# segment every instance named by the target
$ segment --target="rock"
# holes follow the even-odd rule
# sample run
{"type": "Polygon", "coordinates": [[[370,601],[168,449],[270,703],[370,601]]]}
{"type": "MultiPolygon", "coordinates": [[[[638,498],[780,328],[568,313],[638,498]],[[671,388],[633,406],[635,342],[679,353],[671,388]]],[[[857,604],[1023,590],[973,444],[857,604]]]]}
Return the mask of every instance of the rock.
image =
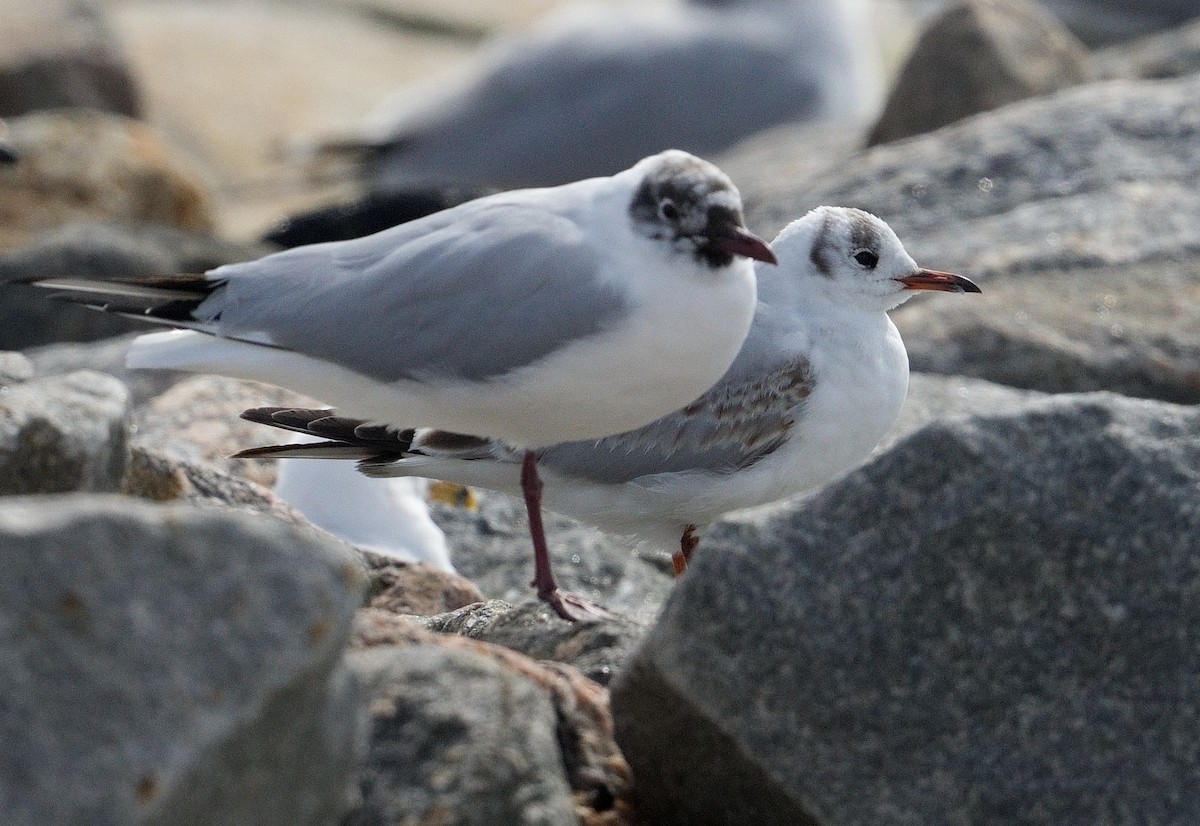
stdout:
{"type": "Polygon", "coordinates": [[[567,623],[554,616],[548,607],[538,602],[527,602],[517,606],[494,600],[473,605],[438,616],[431,616],[420,623],[423,627],[442,633],[451,633],[505,647],[537,659],[569,664],[600,685],[607,685],[624,664],[645,632],[645,624],[623,618],[591,622],[567,623]]]}
{"type": "Polygon", "coordinates": [[[9,122],[9,137],[20,162],[0,168],[0,250],[30,243],[38,233],[80,221],[159,224],[195,232],[209,232],[215,226],[211,206],[203,187],[149,126],[114,115],[84,110],[63,110],[26,115],[9,122]]]}
{"type": "Polygon", "coordinates": [[[0,500],[0,545],[6,575],[0,580],[0,625],[21,631],[3,636],[0,687],[7,711],[0,719],[0,798],[5,800],[6,819],[14,823],[261,824],[331,824],[347,809],[361,733],[358,696],[339,657],[360,595],[362,577],[351,555],[275,521],[181,507],[158,507],[114,496],[0,500]]]}
{"type": "Polygon", "coordinates": [[[1133,38],[1148,33],[1177,26],[1197,16],[1200,11],[1193,0],[1041,0],[1044,4],[1082,40],[1091,46],[1095,46],[1133,38]]]}
{"type": "Polygon", "coordinates": [[[923,265],[982,277],[1151,260],[1187,261],[1200,243],[1200,161],[1200,76],[1172,81],[1118,81],[1090,84],[1004,107],[904,142],[875,147],[865,152],[832,156],[818,172],[782,177],[771,167],[737,181],[747,196],[747,220],[757,233],[773,233],[818,204],[853,204],[888,220],[915,259],[923,265]]]}
{"type": "Polygon", "coordinates": [[[1040,393],[1011,387],[961,375],[939,375],[931,373],[913,372],[910,376],[909,391],[896,423],[874,452],[880,453],[926,425],[950,417],[969,415],[1005,413],[1019,409],[1042,397],[1040,393]]]}
{"type": "MultiPolygon", "coordinates": [[[[136,226],[84,222],[41,234],[33,243],[0,255],[0,282],[57,275],[85,278],[105,278],[204,272],[223,264],[256,258],[270,251],[264,245],[235,243],[172,227],[148,225],[136,226]]],[[[24,348],[68,341],[85,341],[117,335],[128,331],[147,332],[155,329],[148,324],[45,299],[47,294],[23,289],[4,289],[0,291],[0,347],[24,348]]],[[[92,365],[74,363],[71,369],[92,365]]],[[[122,355],[120,370],[124,371],[122,355]]]]}
{"type": "Polygon", "coordinates": [[[1200,264],[1195,260],[1168,264],[1158,263],[1042,272],[1036,276],[1036,288],[1029,278],[993,279],[981,294],[947,312],[943,303],[911,302],[893,316],[907,343],[912,368],[939,373],[969,375],[1009,385],[1052,392],[1069,392],[1107,389],[1130,395],[1190,404],[1200,403],[1200,264]]]}
{"type": "Polygon", "coordinates": [[[213,505],[270,514],[283,521],[302,526],[307,530],[325,536],[330,535],[313,526],[295,509],[273,496],[269,489],[243,478],[226,473],[208,464],[187,461],[155,449],[135,445],[130,452],[129,470],[121,488],[123,494],[157,502],[184,502],[209,506],[213,505]]]}
{"type": "Polygon", "coordinates": [[[40,0],[36,4],[19,0],[4,0],[0,5],[0,13],[5,21],[0,66],[0,117],[10,117],[37,110],[75,107],[111,112],[132,117],[139,116],[141,109],[137,85],[121,53],[101,4],[92,0],[40,0]]]}
{"type": "Polygon", "coordinates": [[[1181,793],[1200,760],[1196,688],[1200,582],[1194,573],[1200,517],[1196,496],[1200,458],[1200,410],[1104,394],[1039,399],[1014,412],[949,420],[928,426],[785,517],[724,528],[696,559],[612,693],[617,738],[635,773],[638,816],[655,823],[918,823],[931,825],[971,823],[1190,823],[1200,816],[1200,799],[1181,793]]]}
{"type": "Polygon", "coordinates": [[[127,394],[120,382],[108,376],[88,371],[80,371],[66,376],[39,378],[0,387],[0,495],[78,491],[104,492],[117,490],[125,473],[128,456],[129,407],[127,394]]]}
{"type": "Polygon", "coordinates": [[[20,353],[0,351],[0,387],[23,382],[30,379],[35,375],[34,366],[27,357],[20,353]]]}
{"type": "Polygon", "coordinates": [[[1155,79],[1176,78],[1200,72],[1200,20],[1165,32],[1110,46],[1093,54],[1093,64],[1099,77],[1134,79],[1138,78],[1155,79]]]}
{"type": "Polygon", "coordinates": [[[533,683],[489,657],[464,650],[450,650],[431,645],[403,647],[383,646],[354,652],[350,661],[370,698],[371,740],[362,781],[362,809],[342,822],[347,826],[399,823],[512,824],[516,826],[573,826],[577,822],[556,736],[556,716],[550,700],[533,683]]]}
{"type": "Polygon", "coordinates": [[[556,718],[555,726],[562,765],[575,800],[576,813],[584,824],[617,826],[626,822],[622,816],[630,781],[628,767],[615,744],[607,691],[571,667],[555,663],[537,662],[524,655],[501,646],[425,631],[408,619],[375,607],[358,611],[352,645],[359,648],[389,647],[399,659],[405,657],[404,648],[429,647],[490,658],[504,669],[531,682],[551,701],[556,718]]]}
{"type": "Polygon", "coordinates": [[[868,145],[880,144],[931,131],[968,116],[1023,99],[1043,95],[1091,79],[1087,50],[1056,19],[1029,0],[961,0],[935,19],[919,37],[890,94],[881,117],[867,136],[868,145]]]}
{"type": "MultiPolygon", "coordinates": [[[[167,370],[132,370],[125,367],[126,354],[136,334],[132,334],[85,343],[72,342],[40,346],[25,350],[24,354],[34,366],[38,375],[51,376],[86,369],[109,374],[121,380],[128,390],[132,406],[136,409],[144,407],[149,401],[165,392],[170,386],[193,374],[167,370]]],[[[107,314],[89,312],[88,315],[106,319],[111,317],[107,314]]],[[[9,292],[0,290],[0,308],[9,292]]],[[[39,308],[43,305],[39,302],[32,305],[39,308]]],[[[138,325],[143,331],[146,325],[138,325]]]]}
{"type": "Polygon", "coordinates": [[[427,616],[440,614],[484,601],[484,597],[472,582],[458,574],[441,570],[429,564],[400,562],[378,554],[366,553],[370,568],[371,593],[370,606],[395,613],[427,616]]]}
{"type": "Polygon", "coordinates": [[[275,483],[277,462],[266,460],[229,459],[234,452],[257,445],[286,442],[286,433],[239,419],[240,412],[252,407],[265,406],[320,407],[320,403],[298,394],[269,385],[210,375],[195,375],[180,381],[137,412],[135,443],[163,451],[186,462],[207,464],[231,476],[243,478],[269,488],[275,483]]]}
{"type": "MultiPolygon", "coordinates": [[[[653,617],[671,584],[670,558],[658,551],[641,551],[620,540],[561,516],[545,513],[545,524],[556,578],[563,589],[577,592],[639,622],[653,617]]],[[[533,569],[533,556],[523,504],[509,496],[478,490],[479,507],[475,510],[431,505],[431,515],[446,535],[455,568],[478,586],[484,595],[514,603],[524,602],[534,594],[530,585],[533,569]]]]}

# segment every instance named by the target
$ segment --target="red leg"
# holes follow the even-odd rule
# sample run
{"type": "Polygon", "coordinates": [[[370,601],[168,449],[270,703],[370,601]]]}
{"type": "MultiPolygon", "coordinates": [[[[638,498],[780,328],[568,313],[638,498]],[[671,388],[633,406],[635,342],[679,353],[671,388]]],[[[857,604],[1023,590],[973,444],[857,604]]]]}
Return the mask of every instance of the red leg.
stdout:
{"type": "Polygon", "coordinates": [[[680,577],[686,570],[693,554],[698,546],[700,540],[696,533],[696,525],[687,525],[681,537],[680,544],[680,551],[674,554],[672,558],[675,578],[680,577]]]}
{"type": "Polygon", "coordinates": [[[552,571],[550,556],[542,519],[541,497],[543,485],[537,473],[537,455],[533,450],[527,450],[523,458],[521,480],[534,552],[535,574],[532,584],[536,589],[538,598],[552,607],[560,617],[569,621],[577,621],[584,619],[613,618],[613,615],[594,602],[574,593],[560,591],[552,571]]]}

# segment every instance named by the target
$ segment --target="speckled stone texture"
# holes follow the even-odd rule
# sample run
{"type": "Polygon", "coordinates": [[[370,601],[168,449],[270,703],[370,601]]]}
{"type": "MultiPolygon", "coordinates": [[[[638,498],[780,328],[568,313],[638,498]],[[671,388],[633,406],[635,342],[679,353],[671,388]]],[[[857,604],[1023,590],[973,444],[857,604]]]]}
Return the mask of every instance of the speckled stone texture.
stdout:
{"type": "Polygon", "coordinates": [[[640,813],[653,823],[826,823],[841,826],[971,826],[1187,824],[1200,819],[1200,798],[1192,793],[1200,746],[1200,410],[1103,394],[1036,399],[1017,411],[933,423],[788,515],[719,529],[702,550],[612,694],[617,736],[637,779],[640,813]]]}

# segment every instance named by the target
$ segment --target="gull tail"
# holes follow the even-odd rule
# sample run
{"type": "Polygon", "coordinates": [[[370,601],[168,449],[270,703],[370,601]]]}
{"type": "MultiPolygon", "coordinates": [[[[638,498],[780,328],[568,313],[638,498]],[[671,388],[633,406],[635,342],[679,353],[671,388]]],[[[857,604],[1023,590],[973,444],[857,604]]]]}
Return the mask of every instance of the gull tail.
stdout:
{"type": "Polygon", "coordinates": [[[199,273],[123,279],[93,279],[62,277],[39,277],[10,282],[16,284],[54,291],[50,298],[153,323],[208,332],[214,320],[200,320],[194,312],[216,290],[224,284],[224,279],[213,279],[199,273]]]}

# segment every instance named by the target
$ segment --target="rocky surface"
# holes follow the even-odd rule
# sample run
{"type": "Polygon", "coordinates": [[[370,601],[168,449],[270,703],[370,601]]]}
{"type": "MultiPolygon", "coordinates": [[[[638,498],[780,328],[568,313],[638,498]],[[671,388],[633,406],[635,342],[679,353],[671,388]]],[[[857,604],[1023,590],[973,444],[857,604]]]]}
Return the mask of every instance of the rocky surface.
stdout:
{"type": "Polygon", "coordinates": [[[1126,40],[1155,31],[1169,29],[1184,23],[1200,14],[1200,9],[1190,0],[1040,0],[1083,40],[1092,46],[1126,40]]]}
{"type": "Polygon", "coordinates": [[[412,822],[558,824],[591,823],[624,824],[617,812],[629,786],[628,770],[613,740],[606,691],[567,667],[533,661],[504,647],[426,632],[389,612],[373,608],[359,613],[351,665],[366,683],[372,727],[361,809],[346,822],[356,824],[390,823],[413,818],[426,818],[412,822]]]}
{"type": "Polygon", "coordinates": [[[428,617],[419,623],[424,627],[441,633],[451,633],[518,651],[533,658],[569,664],[587,677],[602,685],[607,685],[624,664],[645,632],[644,624],[625,618],[564,625],[544,604],[526,601],[517,607],[496,599],[437,616],[428,617]]]}
{"type": "Polygon", "coordinates": [[[0,53],[0,117],[11,117],[33,111],[73,107],[107,111],[133,117],[139,116],[141,110],[139,90],[103,7],[97,0],[40,0],[34,3],[17,0],[5,0],[0,6],[5,25],[0,31],[3,45],[0,53]]]}
{"type": "MultiPolygon", "coordinates": [[[[864,206],[889,220],[920,264],[978,277],[985,292],[959,301],[915,299],[895,313],[916,370],[900,420],[865,467],[802,500],[729,516],[705,538],[690,572],[674,583],[667,557],[552,517],[549,537],[560,581],[616,611],[616,620],[568,626],[531,600],[532,556],[521,503],[481,491],[477,510],[433,505],[460,574],[378,558],[325,535],[272,493],[273,464],[226,460],[230,452],[280,435],[236,419],[241,408],[300,399],[249,383],[123,368],[127,337],[0,353],[0,491],[120,490],[122,498],[0,497],[0,554],[5,560],[0,630],[0,692],[19,713],[0,716],[0,798],[28,808],[27,822],[71,822],[71,807],[94,805],[77,822],[563,823],[596,826],[672,823],[962,824],[1192,823],[1198,813],[1186,791],[1199,763],[1193,682],[1200,421],[1195,409],[1111,395],[1053,395],[1095,389],[1190,404],[1200,401],[1200,233],[1200,77],[1192,70],[1194,26],[1094,54],[1094,71],[1115,78],[1003,106],[917,137],[862,150],[867,123],[794,124],[759,135],[718,160],[748,195],[750,226],[767,236],[818,202],[864,206]],[[613,740],[614,713],[635,774],[613,740]]],[[[293,136],[352,126],[407,76],[440,82],[497,22],[522,26],[552,0],[483,9],[471,1],[235,2],[104,0],[145,97],[155,137],[133,122],[76,113],[27,133],[33,165],[0,168],[9,203],[0,230],[21,244],[0,254],[0,279],[200,271],[267,251],[242,242],[293,209],[356,195],[280,148],[293,136]],[[199,168],[205,229],[189,229],[172,176],[199,168]],[[142,169],[160,194],[138,202],[142,169]]],[[[52,317],[30,292],[0,288],[0,348],[110,335],[97,313],[52,317]]],[[[1011,33],[957,61],[962,75],[1010,83],[994,66],[1034,68],[1011,33]]],[[[1131,20],[1172,13],[1172,1],[1087,0],[1096,18],[1131,20]]],[[[887,48],[903,49],[904,33],[889,30],[887,48]]]]}
{"type": "Polygon", "coordinates": [[[1089,80],[1092,73],[1086,50],[1054,17],[1030,0],[966,0],[955,4],[931,22],[919,38],[891,91],[881,116],[867,136],[868,145],[880,144],[931,131],[973,114],[1032,97],[1046,94],[1089,80]]]}
{"type": "Polygon", "coordinates": [[[10,121],[8,137],[20,161],[0,169],[0,250],[32,242],[37,233],[77,221],[105,221],[158,224],[193,231],[211,231],[215,219],[203,184],[153,130],[140,122],[105,113],[83,110],[59,110],[26,115],[10,121]]]}
{"type": "Polygon", "coordinates": [[[1161,79],[1182,77],[1200,72],[1200,20],[1182,26],[1125,43],[1117,44],[1096,52],[1091,59],[1098,75],[1105,78],[1146,79],[1161,79]]]}
{"type": "MultiPolygon", "coordinates": [[[[0,385],[0,495],[81,491],[106,492],[119,490],[128,459],[129,398],[125,388],[116,380],[103,374],[81,371],[65,375],[0,385]]],[[[24,365],[17,363],[13,372],[23,372],[24,365]]]]}
{"type": "Polygon", "coordinates": [[[267,824],[330,824],[348,809],[358,746],[358,694],[339,658],[363,581],[355,560],[335,546],[278,523],[231,514],[134,504],[125,498],[0,499],[0,549],[6,574],[0,585],[0,626],[16,631],[0,637],[0,685],[7,711],[0,723],[0,794],[12,823],[267,824]]]}
{"type": "Polygon", "coordinates": [[[630,666],[613,687],[617,736],[638,780],[639,811],[657,823],[752,822],[866,824],[891,823],[1186,823],[1200,813],[1191,795],[1180,795],[1200,758],[1192,735],[1200,731],[1191,674],[1197,666],[1195,542],[1200,532],[1200,411],[1100,394],[1048,398],[1008,414],[985,414],[928,426],[790,515],[720,532],[679,585],[630,666]]]}

